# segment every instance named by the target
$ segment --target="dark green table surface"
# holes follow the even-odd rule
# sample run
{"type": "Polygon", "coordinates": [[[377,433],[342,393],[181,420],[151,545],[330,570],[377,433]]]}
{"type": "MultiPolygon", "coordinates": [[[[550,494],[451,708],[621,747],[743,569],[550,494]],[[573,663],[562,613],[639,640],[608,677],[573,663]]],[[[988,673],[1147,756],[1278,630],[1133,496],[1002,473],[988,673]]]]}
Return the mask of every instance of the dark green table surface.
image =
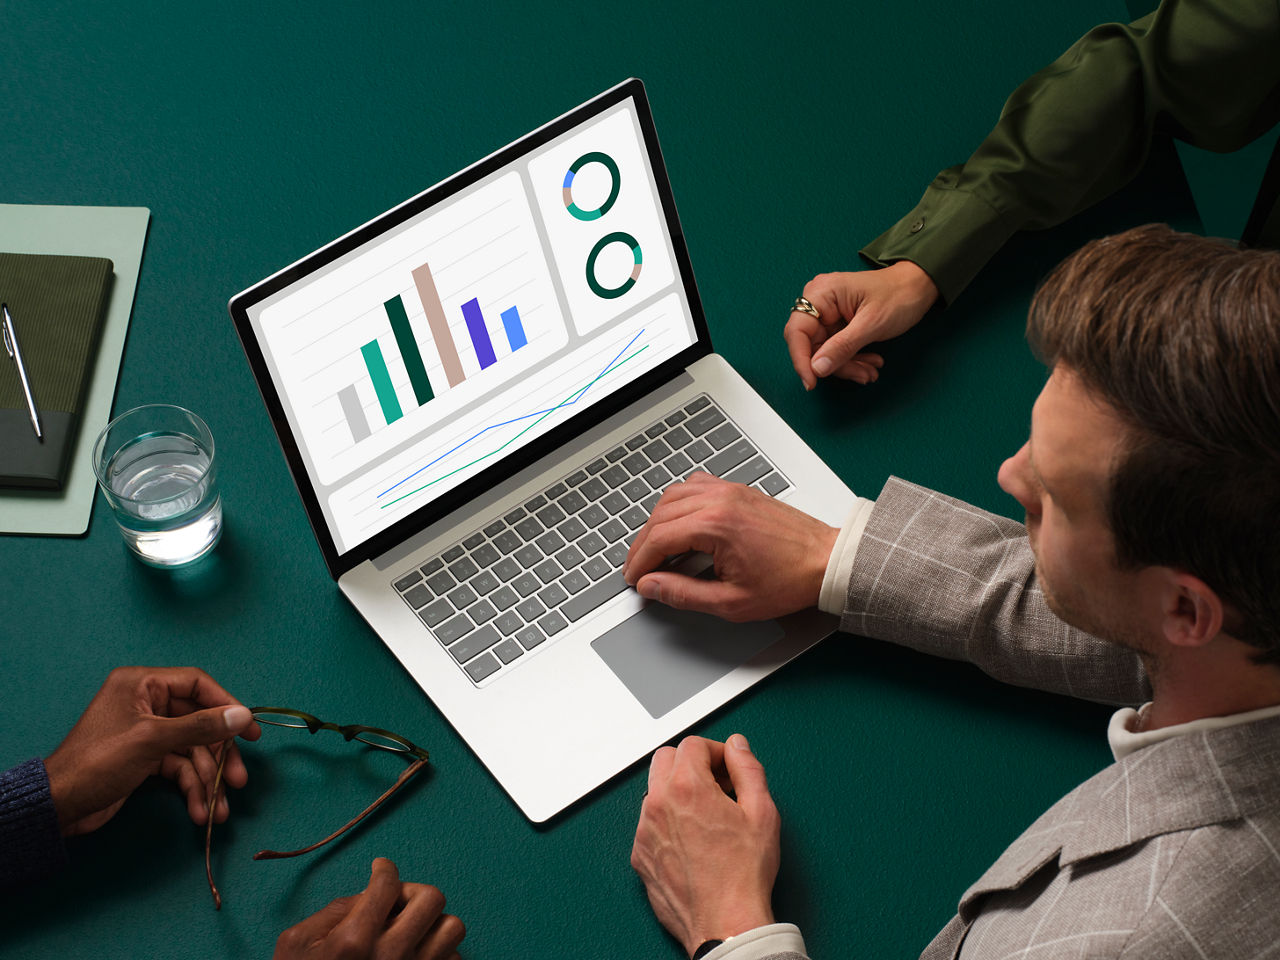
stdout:
{"type": "MultiPolygon", "coordinates": [[[[0,768],[52,750],[115,664],[199,664],[245,702],[291,704],[330,719],[399,729],[432,751],[433,770],[343,841],[303,860],[252,863],[255,849],[305,844],[347,818],[395,777],[398,760],[279,730],[245,750],[252,783],[232,798],[234,821],[216,831],[214,865],[227,902],[215,914],[205,886],[201,836],[166,782],[144,787],[105,829],[70,844],[71,866],[47,887],[12,894],[0,909],[0,955],[25,958],[268,956],[277,933],[337,896],[363,888],[371,857],[392,856],[407,878],[437,883],[469,926],[466,957],[678,957],[653,917],[627,860],[646,772],[633,767],[542,828],[529,825],[329,579],[224,307],[231,294],[629,75],[646,81],[715,343],[857,492],[874,496],[892,472],[1016,516],[994,479],[999,462],[1020,445],[1043,374],[1021,340],[1024,311],[1037,277],[1086,238],[1149,219],[1198,224],[1179,172],[1164,168],[1071,225],[1018,240],[951,310],[886,348],[887,368],[873,389],[832,382],[807,395],[791,371],[780,335],[790,301],[815,272],[855,267],[857,247],[908,210],[937,169],[964,158],[994,120],[1008,90],[1094,23],[1126,15],[1115,0],[1058,4],[965,0],[826,5],[656,3],[573,5],[366,2],[78,3],[6,0],[0,31],[0,202],[150,206],[153,216],[114,410],[166,400],[198,410],[217,437],[227,529],[216,554],[193,571],[163,575],[130,559],[102,502],[86,539],[0,537],[0,768]]],[[[959,895],[1022,828],[1056,798],[1109,761],[1103,708],[1001,687],[972,669],[839,634],[694,728],[712,738],[744,731],[767,766],[784,822],[784,859],[775,897],[778,917],[801,924],[813,956],[914,957],[952,913],[959,895]]]]}

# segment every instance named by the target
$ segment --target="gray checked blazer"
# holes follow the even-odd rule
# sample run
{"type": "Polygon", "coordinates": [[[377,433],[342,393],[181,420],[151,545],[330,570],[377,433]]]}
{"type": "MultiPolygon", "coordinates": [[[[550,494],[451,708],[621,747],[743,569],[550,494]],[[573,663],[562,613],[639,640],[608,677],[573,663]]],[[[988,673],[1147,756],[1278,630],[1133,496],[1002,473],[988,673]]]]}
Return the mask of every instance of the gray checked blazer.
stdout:
{"type": "MultiPolygon", "coordinates": [[[[1215,958],[1280,960],[1280,716],[1204,733],[1184,735],[1147,746],[1102,770],[1057,803],[1031,825],[961,897],[957,914],[924,951],[922,960],[959,957],[1058,960],[1069,958],[1215,958]]],[[[1049,611],[1036,582],[1033,557],[1022,525],[891,477],[877,502],[857,551],[841,626],[844,631],[894,642],[950,659],[966,659],[1003,681],[1110,703],[1138,705],[1150,690],[1136,656],[1064,624],[1049,611]]]]}

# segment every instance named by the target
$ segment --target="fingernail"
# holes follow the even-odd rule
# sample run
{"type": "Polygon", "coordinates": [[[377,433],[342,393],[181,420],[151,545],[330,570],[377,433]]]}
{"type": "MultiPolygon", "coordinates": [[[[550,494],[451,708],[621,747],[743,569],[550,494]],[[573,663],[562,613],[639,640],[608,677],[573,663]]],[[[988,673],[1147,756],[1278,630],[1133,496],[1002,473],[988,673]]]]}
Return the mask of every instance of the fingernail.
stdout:
{"type": "Polygon", "coordinates": [[[252,719],[251,711],[247,707],[241,706],[233,706],[224,711],[223,716],[225,725],[229,731],[236,731],[242,729],[248,725],[252,719]]]}
{"type": "Polygon", "coordinates": [[[833,365],[832,361],[826,357],[822,357],[815,360],[812,365],[813,371],[819,376],[825,376],[831,372],[833,365]]]}
{"type": "Polygon", "coordinates": [[[749,745],[747,740],[742,734],[734,734],[729,739],[729,745],[735,749],[744,750],[749,750],[749,745]]]}
{"type": "Polygon", "coordinates": [[[652,578],[645,578],[640,580],[636,587],[638,593],[643,597],[647,599],[657,599],[659,594],[659,584],[655,582],[652,578]]]}

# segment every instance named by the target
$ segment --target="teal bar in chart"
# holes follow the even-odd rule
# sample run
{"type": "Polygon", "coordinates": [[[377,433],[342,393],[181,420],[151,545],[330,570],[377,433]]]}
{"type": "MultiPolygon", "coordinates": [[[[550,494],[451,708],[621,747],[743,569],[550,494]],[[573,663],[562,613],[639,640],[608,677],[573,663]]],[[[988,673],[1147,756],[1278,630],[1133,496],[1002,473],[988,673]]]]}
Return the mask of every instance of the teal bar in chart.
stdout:
{"type": "Polygon", "coordinates": [[[403,413],[394,389],[380,346],[375,338],[360,348],[386,422],[390,424],[401,418],[403,413]]]}

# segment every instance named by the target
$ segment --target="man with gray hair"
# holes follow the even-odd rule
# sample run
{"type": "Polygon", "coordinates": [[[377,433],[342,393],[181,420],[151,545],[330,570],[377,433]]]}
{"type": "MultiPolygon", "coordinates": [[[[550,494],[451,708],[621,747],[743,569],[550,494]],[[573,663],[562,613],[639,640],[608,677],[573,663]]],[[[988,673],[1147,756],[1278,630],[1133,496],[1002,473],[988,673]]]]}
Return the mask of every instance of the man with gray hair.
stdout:
{"type": "MultiPolygon", "coordinates": [[[[957,914],[924,951],[923,957],[1250,957],[1280,950],[1280,592],[1280,253],[1246,250],[1154,225],[1092,242],[1061,264],[1039,289],[1031,308],[1027,336],[1051,374],[1032,411],[1030,439],[999,470],[999,483],[1026,511],[1025,526],[892,477],[876,501],[863,501],[839,531],[746,487],[699,475],[667,490],[631,548],[624,574],[645,597],[742,620],[777,616],[815,604],[840,615],[842,630],[973,663],[1001,681],[1121,705],[1107,731],[1115,761],[1042,814],[960,899],[957,914]],[[713,554],[716,580],[701,580],[658,568],[664,558],[692,548],[713,554]]],[[[655,753],[631,859],[660,921],[697,960],[798,960],[805,952],[799,930],[774,920],[770,900],[779,860],[779,816],[746,738],[735,735],[724,745],[694,737],[655,753]]]]}

